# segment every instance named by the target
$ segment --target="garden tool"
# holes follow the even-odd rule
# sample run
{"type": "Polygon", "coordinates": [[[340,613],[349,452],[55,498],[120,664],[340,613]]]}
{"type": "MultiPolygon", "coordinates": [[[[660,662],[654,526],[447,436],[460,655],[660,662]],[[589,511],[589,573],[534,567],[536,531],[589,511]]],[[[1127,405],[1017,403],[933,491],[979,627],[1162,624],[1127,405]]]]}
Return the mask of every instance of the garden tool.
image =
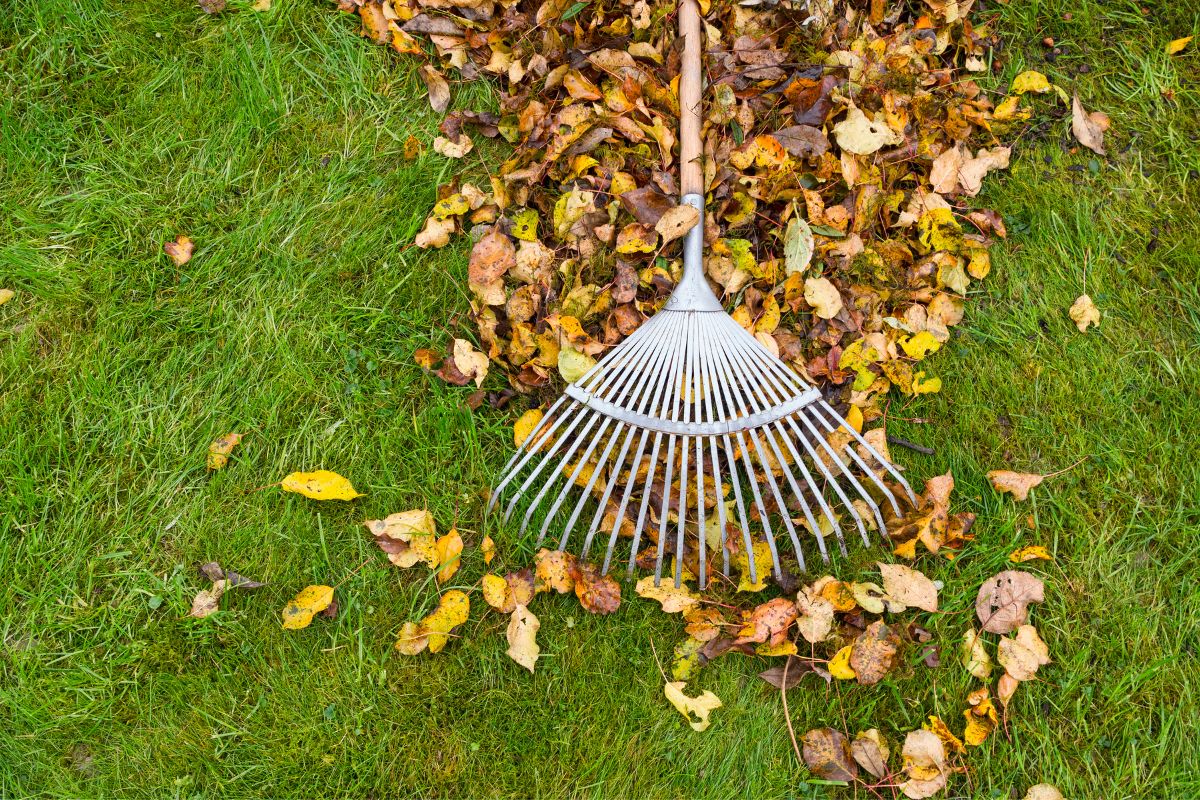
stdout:
{"type": "Polygon", "coordinates": [[[492,496],[489,510],[513,486],[504,514],[505,521],[523,505],[522,533],[539,518],[538,547],[554,532],[556,549],[564,550],[577,528],[582,538],[581,558],[586,559],[598,536],[607,540],[601,572],[607,575],[619,538],[633,539],[627,569],[632,576],[644,536],[654,540],[654,583],[661,581],[666,553],[672,552],[675,586],[684,579],[685,561],[704,589],[712,559],[720,556],[722,573],[728,576],[731,550],[740,550],[753,583],[759,582],[754,543],[765,541],[776,580],[782,580],[781,548],[789,544],[802,571],[806,568],[802,539],[814,539],[822,560],[829,561],[827,538],[834,537],[842,554],[847,553],[842,521],[851,519],[865,546],[871,546],[868,525],[887,541],[881,502],[901,514],[895,493],[901,489],[915,503],[914,493],[898,471],[799,376],[728,314],[705,280],[703,261],[702,72],[701,17],[695,0],[681,0],[677,29],[683,43],[680,81],[680,199],[702,215],[683,240],[683,275],[663,307],[568,388],[524,439],[492,496]]]}

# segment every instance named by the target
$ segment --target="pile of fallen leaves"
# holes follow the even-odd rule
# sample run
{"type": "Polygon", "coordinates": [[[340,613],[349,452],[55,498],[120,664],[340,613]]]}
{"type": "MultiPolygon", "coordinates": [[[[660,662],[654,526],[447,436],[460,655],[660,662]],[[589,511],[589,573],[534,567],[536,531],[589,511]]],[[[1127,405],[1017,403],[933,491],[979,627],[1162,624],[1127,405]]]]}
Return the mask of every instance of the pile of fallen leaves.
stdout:
{"type": "MultiPolygon", "coordinates": [[[[1006,231],[998,213],[966,206],[990,171],[1008,166],[1010,149],[1002,144],[1030,114],[1021,97],[1053,88],[1040,73],[1024,73],[997,105],[972,78],[993,68],[991,27],[966,18],[972,2],[850,4],[831,1],[744,3],[703,3],[707,41],[705,113],[706,269],[713,286],[743,326],[837,403],[858,405],[870,420],[892,388],[909,395],[937,391],[941,384],[918,363],[940,348],[963,315],[967,290],[990,271],[988,243],[1006,231]]],[[[608,3],[561,0],[339,0],[340,8],[360,14],[364,35],[417,61],[434,110],[448,111],[454,79],[491,78],[500,91],[499,112],[457,110],[447,113],[432,148],[451,159],[466,156],[478,136],[506,140],[513,152],[483,188],[456,180],[446,185],[415,243],[421,247],[444,247],[457,232],[469,232],[475,242],[468,271],[479,350],[460,338],[447,353],[420,352],[417,360],[452,384],[482,383],[489,362],[499,367],[512,389],[527,393],[573,375],[637,328],[665,302],[681,272],[676,224],[678,72],[673,3],[642,0],[608,3]]],[[[512,392],[495,392],[491,402],[504,403],[512,392]]]]}

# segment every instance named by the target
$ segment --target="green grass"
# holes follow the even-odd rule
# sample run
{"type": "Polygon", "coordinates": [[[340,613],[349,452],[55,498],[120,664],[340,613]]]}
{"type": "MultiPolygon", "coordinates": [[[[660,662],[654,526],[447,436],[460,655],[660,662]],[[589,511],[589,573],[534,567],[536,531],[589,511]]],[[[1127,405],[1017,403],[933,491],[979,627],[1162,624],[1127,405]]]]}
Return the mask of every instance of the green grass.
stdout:
{"type": "MultiPolygon", "coordinates": [[[[681,631],[649,603],[628,600],[613,618],[590,617],[570,598],[538,598],[544,656],[532,677],[505,656],[504,618],[477,613],[442,655],[403,659],[390,649],[400,624],[434,601],[429,586],[382,563],[360,520],[426,504],[444,527],[456,520],[473,543],[490,529],[510,562],[522,559],[509,532],[485,528],[480,497],[511,445],[508,416],[464,409],[465,393],[422,375],[410,354],[457,331],[466,307],[464,244],[429,254],[407,248],[443,180],[461,167],[430,153],[406,163],[402,147],[410,132],[429,143],[437,125],[411,67],[356,37],[354,23],[320,2],[276,0],[273,11],[204,17],[188,2],[49,1],[15,6],[0,22],[0,285],[19,292],[0,312],[0,797],[416,796],[780,797],[840,795],[810,784],[791,752],[778,695],[755,677],[766,661],[732,656],[707,667],[693,684],[724,699],[709,731],[694,734],[662,698],[659,668],[681,631]],[[368,496],[352,505],[318,504],[262,487],[291,470],[321,466],[343,472],[368,496]],[[218,616],[187,619],[199,562],[212,560],[270,584],[256,593],[233,593],[218,616]],[[278,629],[278,609],[305,583],[339,583],[340,616],[291,635],[278,629]],[[207,442],[232,429],[249,434],[227,470],[204,471],[207,442]],[[177,232],[197,241],[196,258],[179,270],[159,250],[177,232]]],[[[906,669],[873,688],[808,685],[789,694],[795,727],[881,728],[895,743],[934,712],[957,724],[969,683],[953,656],[978,586],[1018,544],[1048,544],[1059,560],[1045,569],[1047,600],[1034,615],[1056,661],[1015,697],[1008,731],[973,753],[951,797],[1010,798],[1039,780],[1058,784],[1069,797],[1185,797],[1199,795],[1200,574],[1200,400],[1199,51],[1167,58],[1165,41],[1197,32],[1194,4],[1013,3],[1000,8],[1005,79],[1037,67],[1113,118],[1108,160],[1069,151],[1066,120],[1022,137],[1011,172],[989,180],[981,202],[1003,211],[1011,234],[950,345],[931,364],[946,382],[942,394],[891,404],[891,432],[937,448],[935,456],[897,452],[916,481],[953,469],[960,508],[978,512],[977,539],[954,564],[921,562],[942,581],[945,613],[927,620],[944,648],[940,670],[906,669]],[[983,475],[990,468],[1052,472],[1087,457],[1020,504],[992,493],[983,475]],[[1085,290],[1104,312],[1101,328],[1079,335],[1065,310],[1085,290]],[[1047,34],[1067,49],[1053,65],[1042,61],[1047,34]]],[[[489,102],[486,86],[456,87],[456,103],[489,102]]],[[[462,583],[483,572],[477,551],[467,551],[462,583]]],[[[865,554],[837,574],[867,575],[865,554]]]]}

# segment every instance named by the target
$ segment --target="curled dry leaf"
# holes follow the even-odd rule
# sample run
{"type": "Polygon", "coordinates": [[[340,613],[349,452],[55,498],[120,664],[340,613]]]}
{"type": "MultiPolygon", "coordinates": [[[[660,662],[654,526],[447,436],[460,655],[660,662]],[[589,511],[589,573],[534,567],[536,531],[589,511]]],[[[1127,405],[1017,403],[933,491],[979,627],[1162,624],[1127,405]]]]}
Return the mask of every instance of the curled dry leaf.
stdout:
{"type": "Polygon", "coordinates": [[[1106,116],[1096,113],[1090,115],[1084,110],[1077,93],[1072,96],[1072,133],[1079,142],[1094,152],[1100,155],[1106,154],[1103,144],[1103,136],[1108,121],[1106,116]]]}
{"type": "Polygon", "coordinates": [[[308,498],[321,501],[330,500],[348,501],[364,495],[355,491],[350,481],[337,473],[326,470],[319,470],[312,472],[292,472],[281,481],[281,487],[284,491],[300,494],[308,498]]]}
{"type": "Polygon", "coordinates": [[[810,730],[803,735],[803,748],[802,755],[805,764],[812,773],[823,780],[852,782],[857,778],[858,766],[854,758],[850,743],[844,734],[832,728],[827,727],[810,730]]]}
{"type": "Polygon", "coordinates": [[[707,690],[697,697],[688,697],[684,692],[687,683],[680,681],[666,683],[664,687],[664,693],[669,702],[687,719],[692,729],[699,732],[706,730],[710,723],[709,716],[712,711],[723,704],[717,695],[707,690]]]}
{"type": "Polygon", "coordinates": [[[163,250],[171,259],[177,267],[181,267],[190,261],[194,252],[195,246],[191,239],[184,235],[178,235],[175,240],[164,243],[163,250]]]}
{"type": "Polygon", "coordinates": [[[206,465],[209,470],[219,470],[225,466],[234,447],[239,444],[243,436],[239,433],[229,433],[216,439],[209,445],[206,465]]]}
{"type": "Polygon", "coordinates": [[[334,588],[324,585],[311,585],[300,591],[284,608],[282,612],[282,627],[286,630],[296,630],[306,628],[311,622],[315,614],[327,608],[333,600],[334,588]]]}
{"type": "Polygon", "coordinates": [[[539,656],[540,648],[536,641],[536,635],[540,627],[540,620],[523,605],[517,605],[512,614],[507,628],[506,635],[509,646],[506,652],[513,660],[533,673],[535,669],[535,664],[539,656]]]}
{"type": "Polygon", "coordinates": [[[1094,325],[1098,327],[1100,323],[1100,312],[1089,295],[1083,294],[1076,299],[1069,310],[1068,315],[1075,323],[1080,332],[1086,332],[1089,326],[1094,325]]]}
{"type": "MultiPolygon", "coordinates": [[[[1024,796],[1023,800],[1064,800],[1064,797],[1059,789],[1051,784],[1045,783],[1042,783],[1031,786],[1024,796]]],[[[1190,40],[1193,37],[1186,37],[1190,40]]]]}
{"type": "Polygon", "coordinates": [[[1021,501],[1027,499],[1029,491],[1042,483],[1046,476],[1040,474],[1022,473],[1005,470],[988,471],[987,476],[996,490],[1001,493],[1010,492],[1016,500],[1021,501]]]}
{"type": "Polygon", "coordinates": [[[1016,630],[1028,620],[1028,604],[1044,602],[1044,586],[1042,581],[1032,574],[1014,570],[1009,570],[997,574],[983,583],[979,591],[976,602],[976,613],[985,631],[1003,634],[1016,630]]]}
{"type": "Polygon", "coordinates": [[[189,616],[196,618],[205,618],[219,610],[220,599],[223,595],[228,584],[225,579],[218,579],[213,582],[211,589],[199,591],[194,598],[189,616]]]}
{"type": "Polygon", "coordinates": [[[699,222],[700,214],[697,209],[689,205],[681,204],[662,215],[656,223],[654,227],[661,238],[664,245],[683,236],[699,222]]]}

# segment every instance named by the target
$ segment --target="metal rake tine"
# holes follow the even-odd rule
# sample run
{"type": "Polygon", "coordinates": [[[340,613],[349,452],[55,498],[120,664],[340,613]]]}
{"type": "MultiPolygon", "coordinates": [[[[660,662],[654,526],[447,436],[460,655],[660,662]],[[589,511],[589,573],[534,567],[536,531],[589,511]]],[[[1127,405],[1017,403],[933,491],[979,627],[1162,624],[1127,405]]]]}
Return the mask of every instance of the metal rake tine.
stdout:
{"type": "MultiPolygon", "coordinates": [[[[547,534],[550,526],[560,507],[570,495],[571,488],[576,485],[579,478],[596,448],[604,437],[605,432],[613,420],[606,416],[601,427],[591,439],[584,453],[579,457],[576,465],[572,471],[563,488],[549,510],[545,515],[545,519],[534,546],[540,546],[547,534]]],[[[599,474],[601,466],[597,465],[593,472],[582,499],[586,501],[587,495],[599,474]]],[[[563,544],[571,531],[568,524],[564,537],[563,544]]]]}
{"type": "MultiPolygon", "coordinates": [[[[640,467],[644,450],[650,431],[644,428],[642,430],[636,454],[630,463],[630,478],[625,487],[620,504],[616,512],[612,531],[606,549],[601,574],[607,575],[615,545],[618,538],[621,524],[635,485],[636,474],[640,467]]],[[[631,436],[635,430],[631,427],[631,436]]]]}
{"type": "Polygon", "coordinates": [[[621,468],[624,463],[629,447],[636,435],[636,426],[629,425],[620,452],[613,463],[613,469],[589,526],[579,558],[586,560],[592,542],[595,534],[598,530],[611,495],[619,479],[621,468]]]}
{"type": "MultiPolygon", "coordinates": [[[[687,369],[689,354],[695,346],[694,339],[691,335],[695,315],[685,315],[683,335],[683,348],[677,363],[673,363],[670,380],[669,399],[670,410],[664,416],[672,422],[679,421],[682,398],[686,384],[687,369]]],[[[674,461],[677,439],[684,438],[675,434],[668,434],[668,449],[655,571],[655,586],[659,585],[665,552],[666,534],[669,523],[669,506],[674,475],[674,461]]],[[[682,454],[682,465],[686,470],[686,444],[681,447],[682,454]]],[[[663,412],[667,411],[667,398],[664,398],[663,412]]],[[[686,473],[682,474],[681,483],[686,483],[686,473]]],[[[681,584],[676,577],[676,589],[681,584]]],[[[682,507],[680,513],[685,513],[682,507]]]]}
{"type": "Polygon", "coordinates": [[[538,435],[550,420],[555,419],[554,413],[568,398],[564,395],[559,398],[542,417],[511,458],[504,468],[502,481],[493,492],[487,508],[489,512],[494,508],[503,490],[516,476],[527,462],[536,452],[535,446],[540,439],[538,435]]]}
{"type": "MultiPolygon", "coordinates": [[[[572,402],[546,434],[548,438],[566,419],[571,419],[570,424],[551,442],[546,445],[541,459],[537,464],[532,473],[528,475],[506,506],[503,518],[505,522],[509,520],[519,501],[526,493],[543,469],[552,461],[582,420],[586,418],[590,411],[577,402],[572,402]]],[[[530,450],[530,457],[538,451],[530,450]]],[[[525,461],[518,466],[523,468],[525,461]]]]}
{"type": "MultiPolygon", "coordinates": [[[[682,408],[683,422],[688,423],[693,422],[693,409],[698,400],[697,389],[695,382],[697,367],[697,315],[689,315],[688,333],[687,338],[689,344],[685,357],[683,381],[679,391],[683,398],[682,408]]],[[[678,521],[676,548],[675,587],[681,587],[686,528],[688,499],[689,436],[685,435],[681,437],[681,464],[678,521]]],[[[698,506],[702,506],[703,500],[702,493],[698,498],[698,506]]],[[[697,464],[696,468],[698,477],[701,465],[697,464]]]]}
{"type": "MultiPolygon", "coordinates": [[[[526,511],[520,526],[520,531],[524,533],[531,519],[533,514],[540,505],[545,496],[555,484],[563,471],[560,466],[556,466],[526,511]]],[[[584,440],[602,415],[592,413],[586,425],[571,445],[569,450],[563,454],[559,461],[560,465],[568,463],[582,445],[584,440]]],[[[539,469],[544,465],[539,465],[539,469]]],[[[568,480],[568,488],[570,484],[568,480]]]]}
{"type": "MultiPolygon", "coordinates": [[[[706,403],[709,410],[709,420],[715,422],[733,415],[726,415],[717,382],[713,359],[711,340],[708,327],[704,326],[701,331],[703,375],[706,388],[706,403]]],[[[720,545],[722,556],[722,575],[729,577],[729,551],[727,545],[727,525],[725,500],[723,495],[717,437],[713,436],[709,438],[711,462],[713,466],[714,483],[717,500],[720,545]]],[[[748,529],[743,524],[743,529],[747,543],[749,543],[748,529]]],[[[731,477],[731,483],[736,487],[736,472],[731,477]]],[[[724,435],[724,443],[727,449],[729,444],[728,435],[724,435]]],[[[736,491],[740,508],[740,486],[736,491]]]]}
{"type": "MultiPolygon", "coordinates": [[[[868,441],[857,432],[850,428],[851,435],[857,443],[866,449],[905,490],[911,502],[916,503],[916,496],[908,482],[890,461],[882,456],[868,441]]],[[[895,502],[893,493],[879,480],[873,469],[865,468],[866,472],[880,487],[891,501],[895,512],[902,513],[895,502]]],[[[837,413],[822,400],[818,404],[823,414],[839,420],[837,413]]]]}

